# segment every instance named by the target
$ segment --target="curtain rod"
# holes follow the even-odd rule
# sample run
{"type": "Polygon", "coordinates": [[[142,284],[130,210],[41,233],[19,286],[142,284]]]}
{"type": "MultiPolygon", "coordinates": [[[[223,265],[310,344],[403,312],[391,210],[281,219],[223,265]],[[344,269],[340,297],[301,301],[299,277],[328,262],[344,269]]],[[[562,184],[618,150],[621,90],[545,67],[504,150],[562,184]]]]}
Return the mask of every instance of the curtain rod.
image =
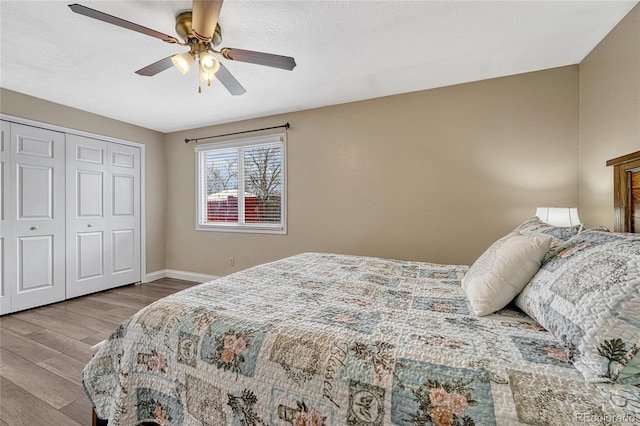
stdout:
{"type": "Polygon", "coordinates": [[[198,138],[188,139],[190,138],[185,138],[185,143],[188,143],[192,141],[198,142],[199,140],[206,139],[228,136],[241,134],[261,131],[265,130],[269,130],[278,128],[282,128],[289,129],[291,124],[288,122],[282,125],[264,128],[251,130],[242,131],[224,134],[210,136],[198,138]]]}

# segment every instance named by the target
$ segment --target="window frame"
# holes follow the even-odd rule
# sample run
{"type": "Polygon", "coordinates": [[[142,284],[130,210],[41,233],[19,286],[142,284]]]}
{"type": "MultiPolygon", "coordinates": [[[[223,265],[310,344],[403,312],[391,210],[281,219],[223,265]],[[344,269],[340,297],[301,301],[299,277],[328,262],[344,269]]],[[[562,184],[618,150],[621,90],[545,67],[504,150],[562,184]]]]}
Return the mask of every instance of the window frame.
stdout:
{"type": "Polygon", "coordinates": [[[269,135],[196,145],[195,150],[195,209],[196,231],[238,232],[243,233],[278,234],[287,234],[287,137],[286,133],[278,133],[269,135]],[[238,179],[238,222],[229,222],[212,223],[201,220],[206,216],[207,206],[206,198],[200,195],[207,192],[202,190],[206,184],[206,174],[201,166],[203,157],[208,152],[212,151],[235,150],[238,154],[238,169],[244,169],[244,149],[257,147],[282,143],[281,178],[282,189],[281,196],[281,221],[276,224],[269,224],[241,223],[240,219],[244,220],[244,213],[239,210],[244,207],[245,179],[238,179]],[[242,187],[239,186],[242,181],[242,187]]]}

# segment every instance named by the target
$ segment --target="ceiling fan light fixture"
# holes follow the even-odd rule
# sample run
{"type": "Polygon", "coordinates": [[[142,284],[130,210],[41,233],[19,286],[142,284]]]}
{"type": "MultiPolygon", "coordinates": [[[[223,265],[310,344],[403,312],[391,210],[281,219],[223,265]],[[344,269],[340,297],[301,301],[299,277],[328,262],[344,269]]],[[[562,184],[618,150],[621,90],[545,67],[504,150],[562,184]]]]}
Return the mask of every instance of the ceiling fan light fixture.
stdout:
{"type": "Polygon", "coordinates": [[[187,73],[191,67],[194,61],[194,58],[190,52],[184,52],[184,53],[173,55],[171,58],[171,60],[176,69],[177,69],[183,74],[187,73]]]}
{"type": "Polygon", "coordinates": [[[205,72],[205,73],[213,75],[219,70],[220,64],[218,60],[210,53],[206,51],[202,51],[199,56],[201,70],[205,72]]]}
{"type": "Polygon", "coordinates": [[[216,80],[216,78],[215,74],[208,73],[203,70],[200,66],[199,73],[199,80],[203,82],[210,86],[211,82],[215,80],[216,80]]]}
{"type": "Polygon", "coordinates": [[[199,79],[210,84],[212,80],[219,80],[231,95],[238,96],[247,92],[229,71],[213,54],[220,55],[227,60],[250,63],[276,68],[291,70],[296,66],[294,58],[280,55],[225,47],[218,51],[213,48],[222,43],[222,34],[218,21],[223,0],[192,0],[192,11],[185,11],[177,15],[175,21],[175,30],[184,43],[174,37],[97,10],[77,4],[68,5],[72,12],[113,25],[159,39],[164,42],[190,48],[188,52],[168,56],[136,71],[138,75],[151,77],[174,66],[183,74],[187,73],[196,61],[198,62],[199,79]]]}

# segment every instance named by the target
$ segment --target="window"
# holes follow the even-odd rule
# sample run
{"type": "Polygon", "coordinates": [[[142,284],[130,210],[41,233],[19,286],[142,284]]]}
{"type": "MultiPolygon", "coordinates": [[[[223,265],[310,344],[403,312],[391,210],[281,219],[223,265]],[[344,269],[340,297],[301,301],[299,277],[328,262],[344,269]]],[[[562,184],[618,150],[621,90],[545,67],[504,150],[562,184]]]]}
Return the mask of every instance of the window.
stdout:
{"type": "Polygon", "coordinates": [[[278,233],[286,233],[286,175],[285,171],[286,143],[285,134],[279,134],[228,142],[196,145],[196,190],[197,230],[203,230],[278,233]]]}

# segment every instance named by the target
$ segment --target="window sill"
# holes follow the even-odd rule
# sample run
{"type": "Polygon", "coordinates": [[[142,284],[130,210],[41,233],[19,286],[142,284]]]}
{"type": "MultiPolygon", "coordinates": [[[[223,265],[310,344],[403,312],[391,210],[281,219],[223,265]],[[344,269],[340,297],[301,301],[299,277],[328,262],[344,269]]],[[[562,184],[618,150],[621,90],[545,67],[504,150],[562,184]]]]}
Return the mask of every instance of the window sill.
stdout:
{"type": "Polygon", "coordinates": [[[198,224],[196,227],[196,231],[202,231],[247,233],[266,234],[271,234],[286,235],[287,233],[286,227],[281,225],[271,226],[240,226],[236,224],[198,224]]]}

